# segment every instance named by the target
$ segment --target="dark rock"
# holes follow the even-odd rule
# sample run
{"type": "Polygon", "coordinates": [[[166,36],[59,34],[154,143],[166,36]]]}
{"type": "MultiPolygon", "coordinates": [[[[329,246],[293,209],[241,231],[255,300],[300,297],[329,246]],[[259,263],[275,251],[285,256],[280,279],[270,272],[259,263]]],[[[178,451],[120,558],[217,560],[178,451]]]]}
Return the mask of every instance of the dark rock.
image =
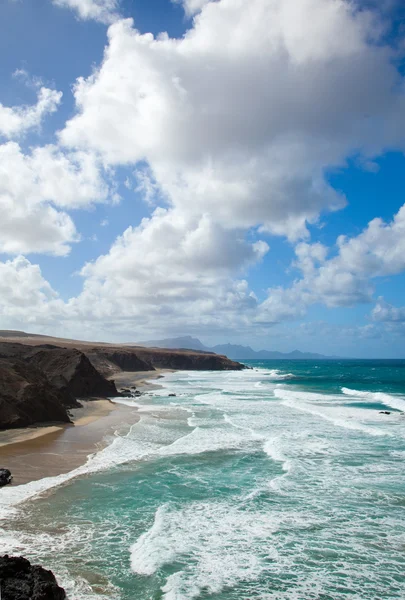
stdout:
{"type": "Polygon", "coordinates": [[[390,414],[392,413],[389,411],[380,411],[379,414],[391,415],[390,414]]]}
{"type": "Polygon", "coordinates": [[[98,372],[84,353],[76,349],[52,347],[41,348],[37,347],[27,359],[32,364],[43,370],[51,382],[68,396],[75,402],[76,398],[117,396],[118,395],[114,382],[109,381],[98,372]]]}
{"type": "Polygon", "coordinates": [[[222,370],[241,370],[245,368],[242,364],[233,361],[224,356],[212,353],[200,352],[188,350],[174,350],[154,348],[136,347],[133,350],[139,358],[148,363],[155,369],[195,370],[221,371],[222,370]]]}
{"type": "Polygon", "coordinates": [[[2,468],[0,468],[0,486],[3,486],[11,483],[12,479],[13,479],[11,473],[8,469],[2,468]]]}
{"type": "Polygon", "coordinates": [[[0,570],[1,600],[65,600],[66,596],[64,589],[58,586],[56,579],[52,572],[44,569],[37,565],[33,565],[26,559],[22,557],[10,557],[6,555],[0,558],[0,570]]]}
{"type": "Polygon", "coordinates": [[[175,393],[171,393],[167,396],[172,397],[176,397],[176,394],[175,393]]]}
{"type": "Polygon", "coordinates": [[[83,350],[96,369],[106,377],[109,377],[118,371],[136,372],[147,371],[152,371],[155,369],[150,362],[146,361],[139,357],[137,352],[131,349],[121,348],[123,349],[105,347],[103,348],[91,347],[83,350]]]}
{"type": "Polygon", "coordinates": [[[123,387],[120,391],[121,394],[128,396],[132,396],[133,394],[133,393],[130,389],[124,388],[123,387]]]}
{"type": "Polygon", "coordinates": [[[36,423],[51,422],[70,422],[64,403],[65,397],[63,393],[50,383],[44,373],[38,369],[20,360],[10,359],[0,359],[0,429],[26,427],[36,423]]]}
{"type": "Polygon", "coordinates": [[[142,393],[138,390],[136,390],[133,395],[134,397],[138,397],[142,395],[142,393]]]}

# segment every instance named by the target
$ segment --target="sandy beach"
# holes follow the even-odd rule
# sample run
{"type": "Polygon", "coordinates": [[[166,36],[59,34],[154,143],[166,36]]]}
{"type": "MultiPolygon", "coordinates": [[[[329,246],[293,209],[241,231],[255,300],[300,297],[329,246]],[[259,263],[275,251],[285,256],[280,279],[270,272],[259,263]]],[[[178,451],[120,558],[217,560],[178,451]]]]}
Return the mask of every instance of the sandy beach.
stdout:
{"type": "MultiPolygon", "coordinates": [[[[50,426],[0,431],[0,467],[9,468],[13,475],[13,485],[19,485],[35,480],[68,472],[85,463],[89,454],[102,449],[116,432],[123,434],[140,419],[136,408],[113,403],[106,399],[82,401],[83,407],[71,410],[73,425],[57,424],[50,426]]],[[[142,372],[121,372],[114,375],[117,388],[134,387],[139,391],[146,392],[161,387],[154,382],[163,376],[164,370],[142,372]]]]}
{"type": "Polygon", "coordinates": [[[165,373],[170,373],[174,371],[171,369],[157,369],[153,371],[131,372],[123,371],[115,374],[112,378],[115,382],[118,389],[136,387],[136,389],[142,392],[150,391],[162,387],[156,382],[163,377],[165,373]]]}

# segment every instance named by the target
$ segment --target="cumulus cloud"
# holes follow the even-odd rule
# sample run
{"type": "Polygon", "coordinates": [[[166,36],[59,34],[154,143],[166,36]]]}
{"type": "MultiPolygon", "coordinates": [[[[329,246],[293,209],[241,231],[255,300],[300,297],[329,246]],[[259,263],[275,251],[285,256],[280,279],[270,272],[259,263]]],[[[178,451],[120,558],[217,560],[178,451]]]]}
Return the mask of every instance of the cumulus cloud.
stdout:
{"type": "Polygon", "coordinates": [[[10,215],[20,204],[27,212],[47,209],[67,221],[51,230],[63,236],[55,242],[28,243],[25,232],[15,250],[5,231],[6,251],[25,251],[32,247],[63,254],[77,234],[66,210],[106,199],[108,195],[99,176],[99,160],[108,167],[128,166],[135,172],[136,188],[155,211],[137,227],[129,227],[112,245],[109,252],[83,267],[84,291],[64,307],[69,318],[146,326],[233,328],[268,325],[302,316],[309,305],[320,301],[331,307],[370,301],[373,294],[372,278],[404,270],[403,209],[389,225],[376,219],[355,239],[339,238],[333,250],[310,242],[308,224],[316,224],[327,212],[341,209],[347,200],[329,185],[325,172],[332,167],[344,166],[348,157],[360,154],[359,163],[372,166],[374,157],[388,148],[404,148],[404,82],[394,63],[394,51],[380,39],[382,28],[371,13],[346,0],[183,0],[184,8],[193,19],[190,29],[181,39],[139,33],[131,20],[115,20],[116,1],[53,0],[56,4],[74,9],[80,17],[113,22],[108,31],[108,42],[102,64],[88,79],[78,78],[74,90],[77,112],[59,133],[60,149],[39,149],[21,160],[25,168],[38,170],[39,180],[29,173],[35,194],[28,203],[13,180],[6,192],[10,215]],[[272,288],[261,305],[246,282],[246,271],[266,255],[268,234],[284,236],[296,245],[296,265],[300,275],[290,288],[272,288]]]}
{"type": "Polygon", "coordinates": [[[100,168],[94,157],[84,153],[63,153],[54,146],[48,146],[34,149],[26,155],[17,143],[9,142],[0,146],[0,248],[0,252],[12,254],[40,252],[62,255],[68,254],[72,242],[78,241],[79,237],[71,217],[62,209],[81,208],[88,207],[94,202],[106,202],[109,198],[109,189],[100,174],[100,168]]]}
{"type": "Polygon", "coordinates": [[[247,243],[239,232],[224,230],[206,215],[190,222],[173,210],[156,209],[151,219],[144,219],[138,227],[130,227],[117,240],[107,254],[86,265],[81,272],[85,279],[83,293],[70,302],[70,310],[101,319],[115,319],[135,322],[140,326],[152,323],[156,326],[166,320],[166,326],[178,327],[181,322],[187,322],[190,328],[197,324],[224,327],[226,322],[238,320],[243,312],[255,310],[257,300],[248,288],[246,281],[233,278],[244,268],[261,260],[268,250],[266,242],[247,243]]]}
{"type": "Polygon", "coordinates": [[[57,110],[62,98],[62,93],[45,87],[41,87],[38,92],[38,96],[37,103],[32,106],[27,106],[7,107],[0,103],[0,135],[9,139],[20,136],[31,129],[39,128],[45,116],[53,113],[57,110]]]}
{"type": "MultiPolygon", "coordinates": [[[[372,301],[374,288],[372,280],[378,277],[398,274],[405,269],[405,204],[398,212],[390,223],[386,223],[380,218],[373,219],[361,234],[352,238],[340,236],[336,245],[337,255],[328,258],[331,250],[319,243],[311,244],[303,242],[297,245],[295,252],[297,257],[294,266],[301,271],[302,277],[296,280],[290,288],[269,289],[268,299],[260,306],[261,317],[276,321],[283,320],[289,315],[291,319],[301,316],[310,304],[322,303],[330,307],[351,306],[372,301]]],[[[400,321],[401,309],[395,309],[386,305],[380,300],[372,313],[375,320],[394,320],[395,314],[400,321]]]]}
{"type": "Polygon", "coordinates": [[[372,316],[373,320],[378,322],[395,323],[405,323],[405,307],[395,307],[385,301],[383,297],[379,297],[375,306],[372,312],[372,316]]]}
{"type": "Polygon", "coordinates": [[[87,20],[94,20],[108,24],[114,21],[117,17],[117,15],[119,0],[52,0],[53,4],[60,7],[69,8],[75,11],[80,19],[87,20]]]}
{"type": "Polygon", "coordinates": [[[11,260],[0,262],[0,323],[5,327],[10,327],[10,324],[22,322],[29,323],[38,321],[49,322],[52,318],[50,308],[56,309],[62,303],[57,294],[43,277],[39,266],[32,264],[25,257],[19,256],[11,260]]]}
{"type": "Polygon", "coordinates": [[[183,4],[185,12],[187,16],[192,16],[199,12],[202,8],[212,0],[172,0],[178,4],[183,4]]]}
{"type": "Polygon", "coordinates": [[[370,39],[376,36],[374,21],[366,11],[355,11],[351,4],[342,0],[250,0],[223,0],[204,4],[192,27],[181,40],[142,34],[134,29],[132,20],[122,20],[109,27],[109,42],[101,68],[87,79],[79,79],[74,90],[78,112],[61,133],[61,141],[69,146],[90,148],[99,151],[110,164],[135,164],[147,161],[152,182],[167,202],[189,215],[210,211],[218,222],[227,227],[261,227],[267,231],[294,239],[307,236],[306,223],[315,223],[323,212],[342,208],[346,200],[329,186],[324,175],[326,167],[344,164],[346,157],[354,152],[377,153],[386,145],[403,143],[397,122],[403,122],[404,104],[400,77],[392,62],[392,52],[381,44],[371,44],[370,39]]]}

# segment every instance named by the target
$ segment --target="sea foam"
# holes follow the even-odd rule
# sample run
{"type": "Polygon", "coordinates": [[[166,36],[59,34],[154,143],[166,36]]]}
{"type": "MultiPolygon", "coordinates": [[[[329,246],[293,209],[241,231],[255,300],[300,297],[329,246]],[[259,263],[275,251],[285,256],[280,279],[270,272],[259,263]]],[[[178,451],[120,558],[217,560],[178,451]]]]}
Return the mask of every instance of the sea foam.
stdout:
{"type": "Polygon", "coordinates": [[[343,387],[341,392],[345,395],[364,399],[364,400],[381,402],[383,404],[387,406],[401,411],[405,411],[405,401],[403,398],[380,392],[361,391],[347,388],[343,387]]]}

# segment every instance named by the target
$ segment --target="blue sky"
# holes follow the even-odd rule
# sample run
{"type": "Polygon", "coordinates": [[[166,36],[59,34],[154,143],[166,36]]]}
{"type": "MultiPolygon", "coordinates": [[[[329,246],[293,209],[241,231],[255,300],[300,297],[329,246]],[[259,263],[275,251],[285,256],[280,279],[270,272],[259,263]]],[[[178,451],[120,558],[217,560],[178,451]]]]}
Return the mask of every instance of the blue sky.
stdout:
{"type": "Polygon", "coordinates": [[[86,339],[129,341],[192,334],[208,344],[231,342],[284,351],[296,349],[351,356],[405,357],[405,208],[402,212],[405,184],[405,83],[403,79],[403,8],[399,2],[353,4],[342,0],[252,0],[248,6],[241,0],[182,0],[35,0],[6,0],[0,4],[0,250],[0,326],[86,339]]]}

